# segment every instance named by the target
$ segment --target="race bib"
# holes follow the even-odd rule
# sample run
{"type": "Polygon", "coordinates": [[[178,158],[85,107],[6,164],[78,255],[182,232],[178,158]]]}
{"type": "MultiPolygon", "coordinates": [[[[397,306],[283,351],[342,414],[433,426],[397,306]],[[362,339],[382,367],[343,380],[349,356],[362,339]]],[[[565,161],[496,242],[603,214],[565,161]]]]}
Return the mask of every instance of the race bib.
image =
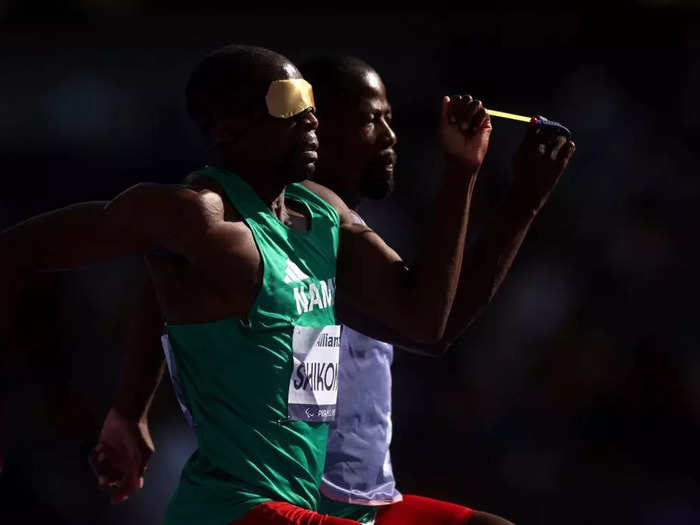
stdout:
{"type": "Polygon", "coordinates": [[[341,325],[330,325],[323,327],[295,327],[292,341],[294,365],[289,385],[288,402],[288,419],[311,422],[331,421],[335,420],[338,384],[338,372],[341,325]]]}

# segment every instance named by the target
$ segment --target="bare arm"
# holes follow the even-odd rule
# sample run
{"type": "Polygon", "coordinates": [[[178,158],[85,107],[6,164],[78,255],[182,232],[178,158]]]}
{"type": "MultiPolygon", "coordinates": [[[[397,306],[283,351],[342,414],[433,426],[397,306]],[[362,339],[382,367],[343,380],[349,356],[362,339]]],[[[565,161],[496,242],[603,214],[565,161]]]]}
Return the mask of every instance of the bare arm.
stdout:
{"type": "Polygon", "coordinates": [[[506,276],[533,221],[548,199],[575,151],[575,143],[545,128],[531,126],[514,157],[514,181],[505,199],[478,240],[465,255],[457,296],[444,336],[438,344],[423,348],[413,348],[419,352],[433,355],[443,353],[473,322],[487,306],[495,295],[506,276]]]}
{"type": "Polygon", "coordinates": [[[90,453],[89,460],[101,486],[115,489],[111,498],[112,504],[126,500],[132,492],[143,486],[144,470],[155,449],[149,432],[148,415],[153,398],[162,378],[164,370],[164,360],[160,345],[160,338],[162,330],[162,317],[153,286],[150,279],[144,285],[138,310],[129,330],[126,353],[120,388],[113,406],[105,418],[96,447],[90,453]]]}
{"type": "Polygon", "coordinates": [[[480,102],[467,97],[459,97],[452,102],[447,97],[443,104],[441,135],[443,146],[447,159],[447,168],[443,176],[443,183],[436,198],[433,225],[414,266],[408,269],[399,256],[390,248],[369,228],[353,224],[352,218],[347,218],[343,224],[338,258],[338,300],[415,343],[432,343],[442,338],[455,295],[460,272],[470,204],[476,178],[488,146],[491,124],[480,102]]]}
{"type": "Polygon", "coordinates": [[[341,310],[343,321],[352,326],[371,331],[374,336],[398,344],[406,350],[427,355],[441,355],[470,326],[491,301],[505,278],[534,219],[546,202],[564,171],[575,150],[574,142],[532,126],[528,131],[514,158],[514,182],[506,198],[476,242],[465,254],[458,290],[443,338],[436,343],[427,345],[415,345],[384,327],[373,325],[370,320],[354,311],[341,310]],[[540,144],[546,145],[542,150],[540,144]]]}
{"type": "MultiPolygon", "coordinates": [[[[140,184],[126,191],[110,202],[91,202],[79,204],[38,216],[0,232],[0,374],[4,367],[9,331],[14,314],[17,294],[23,283],[32,272],[73,268],[78,266],[117,258],[121,256],[143,252],[151,248],[160,246],[193,259],[198,258],[198,241],[223,212],[219,197],[211,192],[197,192],[183,186],[168,186],[149,184],[140,184]]],[[[0,427],[0,443],[4,438],[4,419],[0,427]]]]}
{"type": "Polygon", "coordinates": [[[127,340],[127,348],[121,380],[120,388],[114,403],[114,409],[130,420],[147,423],[148,414],[153,398],[162,378],[164,370],[164,358],[161,346],[161,338],[163,327],[163,320],[161,312],[150,277],[143,287],[141,300],[136,317],[131,324],[127,340]]]}
{"type": "Polygon", "coordinates": [[[210,194],[195,191],[183,186],[170,186],[151,184],[139,184],[125,191],[110,202],[91,202],[81,203],[37,216],[8,229],[0,232],[0,249],[6,266],[15,271],[39,271],[69,269],[79,266],[144,252],[154,247],[164,247],[179,254],[188,255],[198,234],[205,231],[212,219],[210,194]]]}
{"type": "Polygon", "coordinates": [[[129,189],[110,202],[90,202],[78,204],[40,215],[0,232],[0,343],[5,339],[14,307],[14,298],[23,281],[33,272],[67,269],[138,253],[157,247],[163,247],[194,260],[202,255],[205,235],[223,215],[223,207],[219,196],[210,192],[198,192],[182,186],[168,186],[149,184],[140,184],[129,189]]]}

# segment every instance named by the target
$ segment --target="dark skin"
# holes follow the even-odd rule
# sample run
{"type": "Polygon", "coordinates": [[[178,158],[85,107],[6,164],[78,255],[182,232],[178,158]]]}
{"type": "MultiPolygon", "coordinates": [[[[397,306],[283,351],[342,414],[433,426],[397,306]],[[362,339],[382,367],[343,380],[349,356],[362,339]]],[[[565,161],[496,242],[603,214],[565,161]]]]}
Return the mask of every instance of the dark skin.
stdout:
{"type": "MultiPolygon", "coordinates": [[[[380,339],[398,343],[406,350],[432,356],[443,354],[467,329],[487,306],[505,278],[534,218],[545,204],[575,151],[575,144],[551,129],[531,126],[514,157],[514,180],[511,188],[482,235],[465,254],[456,298],[443,336],[438,342],[429,344],[414,344],[353,308],[339,294],[337,304],[337,315],[346,324],[380,339]]],[[[356,210],[363,200],[386,197],[392,191],[396,158],[393,148],[397,140],[391,125],[392,112],[383,83],[375,71],[369,70],[358,77],[355,85],[346,87],[348,95],[323,113],[329,123],[321,132],[321,153],[315,179],[337,192],[356,210]]]]}
{"type": "Polygon", "coordinates": [[[394,186],[394,170],[396,162],[394,147],[397,142],[396,135],[391,127],[392,109],[387,98],[386,89],[380,77],[373,71],[366,71],[354,84],[346,86],[346,94],[334,104],[322,111],[326,124],[321,131],[320,156],[315,180],[331,188],[342,197],[351,209],[355,210],[362,201],[368,198],[381,199],[390,194],[394,186]]]}
{"type": "MultiPolygon", "coordinates": [[[[502,283],[535,216],[546,202],[574,153],[575,145],[560,136],[532,127],[528,131],[514,158],[515,179],[512,188],[479,241],[465,253],[458,291],[443,338],[435,344],[417,345],[405,342],[402,348],[414,352],[435,356],[444,352],[471,324],[486,307],[502,283]]],[[[392,149],[397,140],[391,126],[391,109],[384,85],[375,71],[368,71],[357,80],[357,85],[346,88],[356,98],[350,103],[339,103],[323,114],[332,123],[321,132],[321,155],[315,179],[341,193],[356,211],[362,200],[382,198],[391,193],[396,157],[392,149]]],[[[382,335],[387,340],[395,341],[401,337],[372,321],[347,304],[339,294],[337,304],[337,315],[346,324],[362,332],[382,335]]],[[[485,512],[476,510],[468,523],[475,525],[513,525],[507,519],[485,512]]]]}
{"type": "MultiPolygon", "coordinates": [[[[403,340],[405,349],[434,356],[444,352],[484,309],[502,283],[533,220],[548,198],[573,154],[575,146],[557,135],[531,127],[514,158],[515,179],[512,188],[482,236],[465,254],[458,292],[443,338],[435,344],[417,345],[403,340]],[[540,152],[540,144],[546,144],[545,155],[540,152]]],[[[355,210],[364,199],[385,197],[391,192],[396,158],[393,148],[397,139],[391,127],[391,109],[384,85],[377,74],[370,70],[358,78],[357,84],[346,88],[350,98],[322,111],[321,116],[327,123],[320,132],[320,158],[315,179],[336,191],[355,210]]],[[[112,501],[121,501],[142,484],[144,469],[153,451],[147,424],[148,405],[144,403],[154,393],[159,381],[148,381],[162,365],[158,325],[155,330],[144,329],[129,348],[129,355],[136,357],[127,361],[119,397],[105,422],[98,445],[91,455],[91,463],[100,476],[100,484],[116,489],[112,501]],[[133,365],[139,362],[147,364],[144,354],[155,356],[150,373],[133,365]]],[[[387,340],[396,340],[399,336],[349,307],[339,293],[337,307],[339,320],[361,331],[379,333],[387,340]]],[[[501,518],[478,510],[471,521],[480,525],[510,523],[501,518]]],[[[152,306],[146,304],[140,317],[153,318],[152,306]]]]}
{"type": "Polygon", "coordinates": [[[437,356],[446,352],[486,308],[504,280],[533,221],[546,202],[559,181],[575,151],[575,144],[554,130],[532,126],[528,130],[513,159],[514,178],[511,187],[479,238],[465,253],[456,297],[443,337],[435,343],[416,344],[401,337],[391,330],[346,304],[339,295],[337,309],[344,322],[352,326],[360,326],[367,333],[381,340],[391,340],[402,348],[413,352],[430,356],[437,356]]]}
{"type": "MultiPolygon", "coordinates": [[[[67,269],[129,255],[145,254],[159,305],[170,323],[197,323],[232,317],[246,317],[260,286],[261,260],[250,231],[217,188],[203,179],[184,185],[139,184],[108,202],[82,203],[31,219],[0,234],[0,252],[10,255],[0,260],[0,318],[6,324],[15,308],[10,291],[31,272],[67,269]],[[169,252],[173,257],[158,257],[154,253],[169,252]]],[[[444,99],[442,116],[443,146],[449,162],[436,203],[435,223],[440,225],[426,241],[423,252],[432,254],[406,272],[401,258],[370,229],[355,224],[349,208],[333,191],[308,180],[304,184],[335,208],[341,221],[336,291],[379,323],[418,343],[440,340],[454,299],[461,264],[469,203],[476,178],[487,148],[491,125],[482,105],[474,101],[444,99]],[[371,263],[370,273],[354,264],[358,259],[371,263]]],[[[242,113],[217,119],[208,132],[214,146],[213,163],[236,173],[248,182],[281,222],[308,224],[285,203],[284,190],[287,183],[306,179],[315,171],[315,131],[319,123],[312,111],[285,121],[242,113]]],[[[269,80],[301,77],[295,67],[289,63],[269,80]]]]}

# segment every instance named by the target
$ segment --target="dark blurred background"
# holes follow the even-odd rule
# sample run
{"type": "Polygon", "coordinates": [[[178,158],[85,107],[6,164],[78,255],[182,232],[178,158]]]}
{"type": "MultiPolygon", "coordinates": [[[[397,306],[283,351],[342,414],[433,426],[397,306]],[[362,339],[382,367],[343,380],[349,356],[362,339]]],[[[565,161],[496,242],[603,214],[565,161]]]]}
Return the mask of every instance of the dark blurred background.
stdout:
{"type": "MultiPolygon", "coordinates": [[[[656,1],[567,11],[561,3],[533,10],[497,2],[462,10],[427,10],[235,9],[228,2],[187,4],[132,0],[0,2],[0,229],[40,212],[81,200],[108,199],[141,180],[174,184],[203,163],[206,151],[184,108],[184,85],[189,71],[206,52],[228,43],[257,44],[279,51],[296,61],[318,54],[347,53],[365,59],[384,76],[399,140],[398,188],[393,198],[361,207],[366,219],[410,260],[429,212],[440,153],[435,134],[440,95],[467,91],[484,100],[487,107],[528,115],[540,113],[571,127],[578,149],[570,168],[533,227],[506,282],[488,310],[451,353],[439,361],[398,353],[395,360],[393,463],[401,491],[442,498],[501,514],[520,524],[634,523],[641,524],[700,524],[700,370],[696,228],[700,218],[698,168],[700,69],[700,9],[688,2],[656,1]]],[[[117,389],[126,331],[145,273],[137,258],[73,272],[40,275],[22,297],[10,364],[10,434],[6,470],[0,478],[0,523],[107,524],[158,523],[195,440],[178,411],[169,383],[164,383],[152,409],[152,430],[157,449],[143,489],[124,504],[110,507],[107,494],[98,491],[86,459],[117,389]]],[[[495,118],[491,146],[478,184],[471,234],[477,235],[509,184],[511,157],[524,132],[524,125],[495,118]]]]}

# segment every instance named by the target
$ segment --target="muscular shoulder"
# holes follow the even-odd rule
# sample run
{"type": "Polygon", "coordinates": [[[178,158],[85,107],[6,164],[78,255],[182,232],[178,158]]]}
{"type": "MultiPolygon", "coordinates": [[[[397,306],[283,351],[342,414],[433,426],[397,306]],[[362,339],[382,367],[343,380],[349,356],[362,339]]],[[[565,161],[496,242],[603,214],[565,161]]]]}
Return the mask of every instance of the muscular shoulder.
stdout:
{"type": "Polygon", "coordinates": [[[184,216],[188,219],[214,219],[223,215],[223,204],[220,196],[211,190],[194,188],[186,185],[169,185],[150,183],[141,183],[131,187],[119,195],[108,205],[107,209],[121,207],[149,215],[159,213],[171,218],[179,214],[184,216]]]}
{"type": "Polygon", "coordinates": [[[210,223],[204,234],[197,242],[198,248],[191,251],[195,254],[191,259],[192,263],[204,270],[218,282],[226,282],[230,284],[231,289],[236,291],[236,302],[250,295],[254,296],[262,276],[262,261],[252,232],[238,213],[223,196],[223,192],[214,181],[208,178],[199,178],[190,182],[190,187],[200,195],[200,199],[204,199],[203,205],[210,208],[211,212],[215,209],[216,220],[210,223]]]}
{"type": "Polygon", "coordinates": [[[350,210],[343,200],[333,191],[327,187],[312,181],[306,180],[301,183],[308,189],[312,191],[331,205],[338,213],[340,217],[341,226],[352,225],[354,221],[350,210]]]}
{"type": "Polygon", "coordinates": [[[187,187],[200,192],[212,192],[219,196],[222,202],[223,215],[226,221],[232,221],[241,220],[242,218],[238,211],[230,203],[223,188],[219,185],[217,181],[206,175],[199,172],[194,172],[187,176],[183,182],[187,187]]]}
{"type": "Polygon", "coordinates": [[[205,199],[204,206],[216,214],[217,220],[208,230],[206,237],[206,253],[216,257],[225,256],[237,268],[257,271],[260,260],[259,253],[252,233],[236,209],[232,207],[225,195],[224,191],[217,182],[208,176],[197,173],[193,173],[186,178],[184,182],[188,188],[198,193],[200,199],[205,199]]]}
{"type": "Polygon", "coordinates": [[[198,190],[184,185],[170,185],[142,183],[131,187],[112,200],[105,208],[105,217],[108,227],[118,231],[127,232],[132,236],[142,238],[150,245],[164,247],[182,253],[192,240],[201,237],[206,230],[223,220],[224,208],[221,196],[207,189],[198,190]]]}

